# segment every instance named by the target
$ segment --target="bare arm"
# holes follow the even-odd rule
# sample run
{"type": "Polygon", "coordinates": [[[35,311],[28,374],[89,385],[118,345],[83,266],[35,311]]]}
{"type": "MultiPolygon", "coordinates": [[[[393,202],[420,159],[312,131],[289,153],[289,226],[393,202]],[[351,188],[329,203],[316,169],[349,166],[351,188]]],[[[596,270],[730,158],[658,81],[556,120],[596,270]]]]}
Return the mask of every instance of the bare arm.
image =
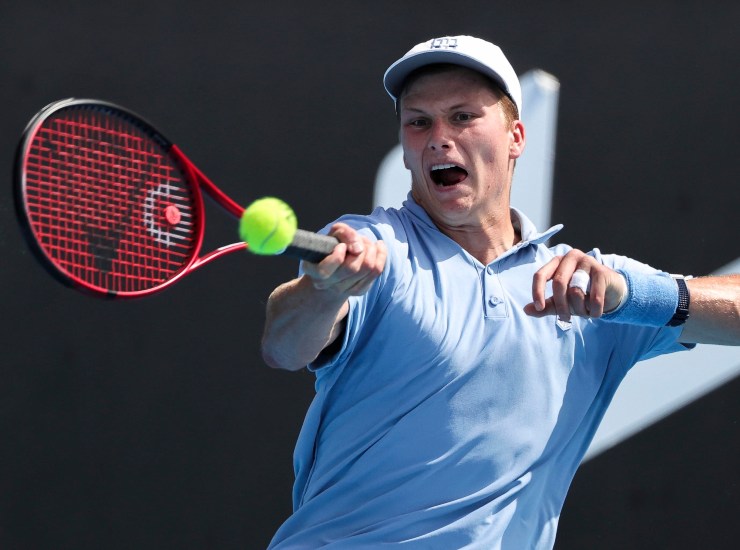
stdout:
{"type": "Polygon", "coordinates": [[[701,343],[731,345],[740,345],[740,275],[731,275],[704,277],[687,280],[690,296],[689,318],[686,322],[680,338],[681,343],[701,343]]]}
{"type": "Polygon", "coordinates": [[[283,284],[274,290],[267,303],[265,328],[262,341],[262,351],[265,362],[272,367],[290,370],[298,370],[314,360],[343,333],[348,307],[347,301],[350,296],[364,294],[382,272],[385,265],[386,251],[383,241],[374,242],[363,237],[346,224],[336,224],[332,229],[332,233],[340,242],[331,255],[318,264],[304,263],[304,276],[283,284]]]}
{"type": "Polygon", "coordinates": [[[334,342],[341,332],[348,309],[346,298],[339,294],[330,293],[314,288],[310,277],[305,276],[285,283],[274,290],[267,303],[265,328],[262,341],[262,352],[264,361],[272,367],[290,370],[298,370],[316,359],[322,350],[334,342]]]}
{"type": "MultiPolygon", "coordinates": [[[[572,315],[597,318],[617,307],[626,291],[626,285],[622,275],[601,264],[593,258],[576,249],[563,256],[555,258],[539,270],[533,281],[533,302],[525,307],[525,312],[534,316],[557,315],[564,320],[569,320],[572,315]],[[590,291],[587,295],[579,289],[569,286],[573,274],[578,268],[587,272],[590,278],[590,291]],[[552,280],[553,297],[545,299],[545,288],[548,280],[552,280]]],[[[685,324],[680,339],[684,343],[701,343],[731,345],[740,345],[740,274],[691,279],[686,282],[690,293],[689,318],[685,324]]]]}

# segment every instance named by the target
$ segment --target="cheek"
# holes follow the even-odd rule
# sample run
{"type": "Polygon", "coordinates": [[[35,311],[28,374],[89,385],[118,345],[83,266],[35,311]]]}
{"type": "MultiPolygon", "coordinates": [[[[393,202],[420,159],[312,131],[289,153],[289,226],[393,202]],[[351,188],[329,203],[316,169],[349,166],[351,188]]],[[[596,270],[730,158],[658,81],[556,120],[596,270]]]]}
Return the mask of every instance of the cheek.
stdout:
{"type": "Polygon", "coordinates": [[[503,141],[488,141],[486,145],[480,149],[480,155],[482,160],[489,165],[496,165],[507,164],[509,157],[509,144],[503,141]]]}
{"type": "Polygon", "coordinates": [[[411,171],[418,170],[421,164],[420,155],[416,153],[416,149],[414,149],[413,145],[409,144],[408,141],[401,142],[403,153],[403,161],[405,168],[411,171]]]}

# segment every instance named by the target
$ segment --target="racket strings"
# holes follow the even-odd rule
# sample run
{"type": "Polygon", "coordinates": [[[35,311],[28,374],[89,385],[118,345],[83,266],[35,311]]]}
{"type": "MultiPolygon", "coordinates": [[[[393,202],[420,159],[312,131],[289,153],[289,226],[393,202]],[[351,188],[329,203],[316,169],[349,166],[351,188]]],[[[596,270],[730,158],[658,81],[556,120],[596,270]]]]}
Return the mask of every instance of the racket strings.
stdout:
{"type": "Polygon", "coordinates": [[[180,272],[197,253],[197,217],[193,197],[179,167],[161,144],[132,122],[109,111],[86,108],[64,110],[46,119],[35,135],[26,155],[25,180],[26,207],[40,246],[58,267],[80,282],[114,292],[138,292],[160,285],[180,272]]]}

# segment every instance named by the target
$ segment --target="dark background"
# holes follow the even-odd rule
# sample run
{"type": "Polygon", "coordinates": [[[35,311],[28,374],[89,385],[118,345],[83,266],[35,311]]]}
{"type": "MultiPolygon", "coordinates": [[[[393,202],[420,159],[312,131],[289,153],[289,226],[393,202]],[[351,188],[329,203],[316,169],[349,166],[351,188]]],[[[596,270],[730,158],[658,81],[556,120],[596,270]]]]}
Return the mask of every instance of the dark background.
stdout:
{"type": "MultiPolygon", "coordinates": [[[[156,297],[123,303],[100,301],[78,294],[51,280],[28,253],[15,222],[11,190],[14,147],[28,119],[46,103],[69,96],[106,98],[139,112],[154,123],[227,193],[243,204],[268,193],[292,203],[304,228],[317,229],[344,212],[368,212],[377,165],[396,142],[395,117],[380,80],[386,67],[415,43],[443,34],[474,34],[500,44],[520,74],[537,67],[556,75],[561,83],[553,220],[567,225],[558,238],[578,247],[627,254],[671,272],[705,274],[739,257],[738,89],[740,84],[740,4],[734,1],[624,1],[612,3],[455,1],[306,2],[84,1],[6,1],[0,6],[0,99],[6,110],[0,118],[0,169],[6,181],[0,204],[0,270],[2,359],[0,363],[0,548],[263,548],[290,508],[292,446],[313,391],[310,374],[273,372],[262,363],[258,350],[266,298],[273,287],[294,275],[297,265],[290,259],[233,255],[208,266],[156,297]]],[[[558,548],[734,548],[740,531],[739,451],[740,385],[737,380],[585,465],[576,478],[561,521],[558,548]]],[[[234,224],[216,211],[209,215],[209,240],[218,245],[235,239],[234,224]]]]}

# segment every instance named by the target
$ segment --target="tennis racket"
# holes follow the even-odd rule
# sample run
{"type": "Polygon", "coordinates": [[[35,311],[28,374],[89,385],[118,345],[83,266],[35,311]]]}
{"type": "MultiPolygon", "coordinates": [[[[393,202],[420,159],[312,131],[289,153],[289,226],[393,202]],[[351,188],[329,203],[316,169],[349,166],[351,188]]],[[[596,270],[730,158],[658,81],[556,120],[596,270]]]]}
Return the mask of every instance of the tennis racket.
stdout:
{"type": "MultiPolygon", "coordinates": [[[[41,263],[62,283],[97,296],[122,299],[145,296],[162,290],[192,271],[221,256],[248,248],[245,242],[233,243],[199,256],[205,230],[205,212],[201,189],[232,216],[240,218],[245,209],[221,191],[172,143],[146,121],[131,111],[104,101],[72,98],[54,102],[37,113],[25,129],[17,151],[14,186],[16,209],[26,238],[41,263]]],[[[335,238],[299,230],[284,254],[316,262],[327,256],[338,242],[335,238]]]]}

